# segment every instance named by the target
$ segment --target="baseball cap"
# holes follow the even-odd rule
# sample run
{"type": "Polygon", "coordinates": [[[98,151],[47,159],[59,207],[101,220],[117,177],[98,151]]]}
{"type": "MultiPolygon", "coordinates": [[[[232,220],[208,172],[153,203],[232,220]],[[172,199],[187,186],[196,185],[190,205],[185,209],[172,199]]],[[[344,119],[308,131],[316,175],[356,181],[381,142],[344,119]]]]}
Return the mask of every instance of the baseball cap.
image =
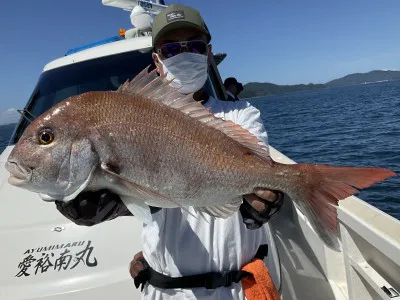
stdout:
{"type": "Polygon", "coordinates": [[[178,4],[172,4],[167,7],[154,18],[152,28],[152,33],[153,47],[161,36],[167,32],[175,29],[184,28],[191,28],[196,29],[203,33],[207,36],[208,42],[211,40],[211,36],[205,23],[199,12],[195,9],[190,7],[178,4]]]}

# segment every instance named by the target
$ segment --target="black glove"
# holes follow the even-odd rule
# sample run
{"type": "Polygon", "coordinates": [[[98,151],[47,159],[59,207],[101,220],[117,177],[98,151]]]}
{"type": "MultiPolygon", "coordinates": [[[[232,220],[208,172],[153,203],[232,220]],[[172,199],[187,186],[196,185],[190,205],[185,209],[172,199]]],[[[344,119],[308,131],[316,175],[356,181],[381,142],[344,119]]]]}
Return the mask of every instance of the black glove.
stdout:
{"type": "Polygon", "coordinates": [[[108,190],[101,190],[93,192],[83,192],[74,199],[68,202],[55,201],[57,209],[67,218],[78,225],[91,226],[109,220],[111,220],[119,216],[127,216],[132,215],[126,207],[118,195],[113,193],[108,190]]]}
{"type": "Polygon", "coordinates": [[[283,204],[284,194],[280,192],[276,191],[278,195],[277,199],[275,201],[271,202],[263,200],[266,206],[265,210],[261,212],[258,211],[252,206],[244,199],[240,207],[240,212],[247,229],[256,229],[260,228],[263,224],[267,223],[270,219],[278,213],[283,204]]]}

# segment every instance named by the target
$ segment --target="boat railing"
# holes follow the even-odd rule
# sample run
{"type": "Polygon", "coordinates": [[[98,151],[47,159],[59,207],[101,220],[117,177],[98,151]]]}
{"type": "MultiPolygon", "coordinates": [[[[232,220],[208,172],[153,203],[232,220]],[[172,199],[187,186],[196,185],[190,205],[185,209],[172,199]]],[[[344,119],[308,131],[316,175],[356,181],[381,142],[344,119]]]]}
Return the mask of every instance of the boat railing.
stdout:
{"type": "MultiPolygon", "coordinates": [[[[400,299],[400,221],[394,218],[354,196],[339,202],[338,216],[341,246],[340,252],[333,250],[324,245],[301,210],[288,198],[280,212],[281,217],[272,219],[269,225],[274,234],[279,253],[284,286],[282,290],[295,290],[297,299],[328,299],[336,300],[340,299],[353,300],[400,299]],[[308,288],[303,288],[306,281],[308,288]]],[[[271,158],[281,163],[291,164],[295,162],[270,146],[271,158]]]]}
{"type": "Polygon", "coordinates": [[[388,215],[356,197],[351,197],[345,201],[342,201],[338,214],[340,225],[340,231],[343,248],[349,297],[349,299],[400,299],[400,222],[388,215]]]}

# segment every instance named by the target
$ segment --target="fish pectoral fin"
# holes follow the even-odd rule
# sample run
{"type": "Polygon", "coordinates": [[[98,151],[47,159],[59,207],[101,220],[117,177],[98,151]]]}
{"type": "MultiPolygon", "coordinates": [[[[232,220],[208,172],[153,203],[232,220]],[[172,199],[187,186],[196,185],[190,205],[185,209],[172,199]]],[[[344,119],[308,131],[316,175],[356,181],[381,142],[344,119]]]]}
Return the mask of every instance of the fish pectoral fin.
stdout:
{"type": "MultiPolygon", "coordinates": [[[[129,179],[117,173],[117,172],[113,167],[108,165],[102,162],[101,166],[102,170],[109,176],[113,176],[120,180],[125,186],[128,190],[132,192],[132,194],[136,196],[135,197],[143,200],[143,202],[146,200],[156,200],[171,201],[169,198],[149,188],[144,187],[129,179]]],[[[110,177],[109,180],[111,180],[110,177]]]]}
{"type": "Polygon", "coordinates": [[[213,217],[221,218],[225,219],[233,215],[239,208],[242,203],[242,200],[234,202],[216,206],[200,207],[196,207],[194,208],[196,212],[201,213],[199,214],[205,213],[213,217]]]}
{"type": "Polygon", "coordinates": [[[108,174],[114,176],[120,180],[136,199],[140,199],[143,203],[148,202],[158,202],[167,201],[174,204],[177,207],[179,207],[190,214],[195,217],[192,213],[190,213],[188,209],[184,207],[175,201],[166,196],[159,193],[158,192],[146,187],[144,187],[129,179],[125,177],[120,175],[115,171],[111,167],[104,163],[102,163],[101,166],[102,170],[108,174]]]}

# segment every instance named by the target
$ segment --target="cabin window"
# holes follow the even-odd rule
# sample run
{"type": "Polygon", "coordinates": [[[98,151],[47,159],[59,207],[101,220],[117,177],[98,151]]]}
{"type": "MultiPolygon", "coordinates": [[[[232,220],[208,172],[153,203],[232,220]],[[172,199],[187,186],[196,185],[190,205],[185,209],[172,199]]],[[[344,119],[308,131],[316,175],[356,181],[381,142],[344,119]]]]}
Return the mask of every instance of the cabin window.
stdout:
{"type": "MultiPolygon", "coordinates": [[[[25,109],[30,112],[33,116],[37,117],[49,109],[56,104],[69,97],[89,91],[100,91],[115,90],[128,79],[132,79],[141,71],[151,64],[150,70],[154,69],[154,64],[151,56],[151,52],[141,53],[138,50],[109,56],[103,57],[69,65],[47,71],[41,75],[34,91],[25,109]]],[[[22,117],[20,122],[11,141],[16,143],[29,123],[22,117]]]]}

